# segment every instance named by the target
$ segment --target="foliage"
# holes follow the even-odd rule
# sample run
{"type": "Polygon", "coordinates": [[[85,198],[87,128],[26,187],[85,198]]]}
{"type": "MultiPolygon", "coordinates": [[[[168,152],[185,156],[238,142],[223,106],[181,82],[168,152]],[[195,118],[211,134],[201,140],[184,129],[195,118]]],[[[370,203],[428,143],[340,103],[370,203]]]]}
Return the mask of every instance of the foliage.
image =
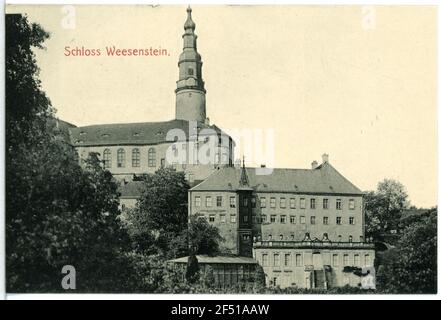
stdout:
{"type": "Polygon", "coordinates": [[[110,173],[102,169],[95,155],[90,158],[84,170],[79,166],[74,149],[64,140],[56,126],[49,100],[41,89],[35,57],[31,47],[42,48],[42,43],[49,35],[39,26],[28,22],[26,17],[21,15],[6,15],[6,245],[7,292],[50,292],[61,291],[62,268],[65,264],[75,266],[78,291],[107,292],[126,289],[125,276],[127,261],[122,253],[126,250],[128,238],[118,219],[118,199],[117,186],[110,173]]]}
{"type": "Polygon", "coordinates": [[[406,227],[401,238],[398,242],[396,248],[390,250],[385,253],[383,257],[382,262],[377,274],[377,280],[380,287],[387,293],[410,293],[414,294],[423,293],[436,293],[437,273],[437,210],[433,209],[428,216],[422,216],[420,220],[406,227]]]}
{"type": "Polygon", "coordinates": [[[187,282],[191,283],[195,283],[199,278],[199,267],[198,260],[195,254],[191,254],[188,259],[186,273],[186,278],[187,282]]]}
{"type": "Polygon", "coordinates": [[[367,237],[372,237],[376,241],[383,241],[383,235],[394,229],[397,229],[402,210],[409,206],[408,197],[407,193],[404,187],[400,182],[390,179],[385,179],[379,183],[376,191],[371,191],[366,194],[364,198],[365,207],[366,229],[366,233],[367,237]]]}

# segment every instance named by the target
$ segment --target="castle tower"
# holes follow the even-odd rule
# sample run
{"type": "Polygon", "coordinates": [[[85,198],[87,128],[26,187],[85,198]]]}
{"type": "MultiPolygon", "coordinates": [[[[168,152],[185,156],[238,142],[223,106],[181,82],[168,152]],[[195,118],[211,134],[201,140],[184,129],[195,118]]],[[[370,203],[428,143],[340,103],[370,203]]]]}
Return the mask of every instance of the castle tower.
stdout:
{"type": "Polygon", "coordinates": [[[197,47],[196,43],[197,37],[194,32],[196,26],[192,19],[191,14],[192,10],[188,6],[187,13],[187,19],[184,25],[183,44],[184,44],[183,51],[180,56],[178,64],[179,70],[179,80],[177,81],[176,98],[176,119],[192,121],[205,122],[206,118],[206,114],[205,95],[206,91],[204,87],[204,82],[202,79],[202,63],[200,54],[197,51],[197,47]]]}

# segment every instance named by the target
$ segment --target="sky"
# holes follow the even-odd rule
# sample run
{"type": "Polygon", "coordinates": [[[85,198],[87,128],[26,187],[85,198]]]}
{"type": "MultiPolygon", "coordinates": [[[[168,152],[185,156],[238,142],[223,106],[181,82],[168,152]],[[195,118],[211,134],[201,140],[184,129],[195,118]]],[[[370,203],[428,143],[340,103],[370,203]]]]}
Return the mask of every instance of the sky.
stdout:
{"type": "MultiPolygon", "coordinates": [[[[419,207],[431,207],[437,204],[437,116],[436,7],[424,6],[193,6],[193,16],[198,37],[198,49],[203,61],[203,76],[207,93],[207,114],[211,122],[228,131],[262,130],[273,135],[273,163],[274,167],[309,168],[313,160],[321,161],[322,153],[329,153],[329,162],[347,178],[362,190],[374,190],[378,182],[386,178],[397,179],[406,187],[411,203],[419,207]]],[[[35,50],[43,88],[56,110],[59,118],[79,126],[94,124],[159,121],[174,119],[176,81],[178,77],[177,61],[182,49],[183,24],[186,19],[185,6],[75,6],[74,20],[70,9],[60,6],[8,6],[6,11],[27,13],[29,20],[40,24],[50,35],[43,50],[35,50]],[[103,54],[107,45],[122,48],[165,48],[169,54],[155,57],[110,57],[103,54]],[[102,50],[101,56],[66,56],[65,46],[102,50]]],[[[238,158],[243,152],[251,165],[259,165],[262,159],[254,159],[253,150],[241,149],[235,151],[238,158]]]]}

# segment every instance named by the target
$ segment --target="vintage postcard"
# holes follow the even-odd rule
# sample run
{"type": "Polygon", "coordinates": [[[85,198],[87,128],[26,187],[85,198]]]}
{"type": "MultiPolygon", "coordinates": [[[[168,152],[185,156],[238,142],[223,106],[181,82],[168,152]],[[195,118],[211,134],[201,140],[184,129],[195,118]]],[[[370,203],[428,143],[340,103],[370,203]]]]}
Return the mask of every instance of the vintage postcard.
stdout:
{"type": "MultiPolygon", "coordinates": [[[[5,176],[6,294],[28,293],[223,294],[437,294],[437,10],[436,6],[164,5],[7,5],[5,19],[5,176]]],[[[264,315],[265,306],[253,305],[246,310],[264,315]]],[[[170,312],[184,316],[188,310],[180,306],[170,312]]]]}

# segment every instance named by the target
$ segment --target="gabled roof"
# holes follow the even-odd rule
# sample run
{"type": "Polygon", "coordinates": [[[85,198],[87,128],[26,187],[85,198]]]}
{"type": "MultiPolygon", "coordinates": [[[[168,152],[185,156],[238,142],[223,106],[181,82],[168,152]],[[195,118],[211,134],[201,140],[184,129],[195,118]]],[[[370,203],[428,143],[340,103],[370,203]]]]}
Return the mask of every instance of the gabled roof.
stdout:
{"type": "MultiPolygon", "coordinates": [[[[167,142],[166,137],[168,132],[173,129],[179,129],[183,131],[188,139],[189,135],[189,121],[183,120],[169,120],[171,121],[155,122],[131,123],[93,125],[73,128],[69,129],[73,146],[87,146],[110,145],[132,145],[157,144],[167,142]]],[[[223,133],[216,125],[207,125],[199,123],[199,129],[213,129],[218,134],[223,133]]]]}
{"type": "MultiPolygon", "coordinates": [[[[246,168],[249,181],[249,186],[258,192],[278,192],[301,193],[347,194],[358,195],[363,195],[362,191],[341,175],[336,169],[327,162],[315,169],[288,169],[274,168],[271,174],[263,175],[258,174],[255,168],[246,168]]],[[[238,189],[241,175],[241,168],[227,167],[221,168],[214,172],[204,181],[191,189],[191,191],[234,191],[238,189]]]]}

